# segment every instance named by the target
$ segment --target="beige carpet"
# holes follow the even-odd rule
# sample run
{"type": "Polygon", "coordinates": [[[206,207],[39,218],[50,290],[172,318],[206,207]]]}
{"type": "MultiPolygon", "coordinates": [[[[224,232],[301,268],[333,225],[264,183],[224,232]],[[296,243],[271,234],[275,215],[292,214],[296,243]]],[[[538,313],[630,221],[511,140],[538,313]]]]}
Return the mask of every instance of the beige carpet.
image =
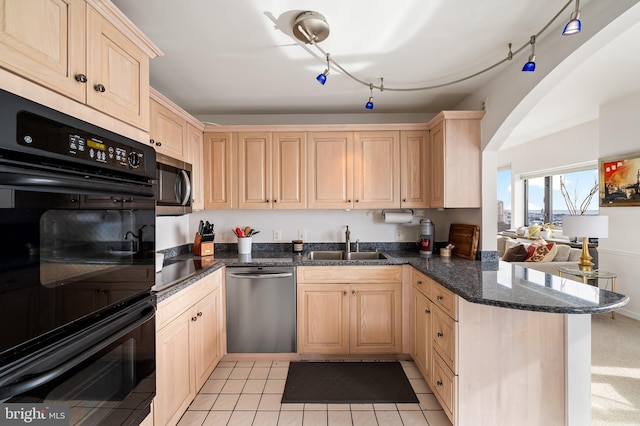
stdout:
{"type": "Polygon", "coordinates": [[[616,313],[616,318],[612,319],[610,314],[592,315],[592,383],[591,387],[592,395],[592,425],[596,426],[609,425],[640,425],[640,322],[616,313]]]}

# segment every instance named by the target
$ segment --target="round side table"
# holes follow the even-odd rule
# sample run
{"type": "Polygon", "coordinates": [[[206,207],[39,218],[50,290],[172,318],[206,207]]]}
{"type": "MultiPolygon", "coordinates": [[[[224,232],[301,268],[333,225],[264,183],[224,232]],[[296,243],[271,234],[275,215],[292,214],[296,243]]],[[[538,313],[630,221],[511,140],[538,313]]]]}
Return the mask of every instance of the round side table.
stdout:
{"type": "MultiPolygon", "coordinates": [[[[586,271],[581,270],[577,268],[563,267],[559,267],[559,276],[562,277],[563,273],[579,277],[581,277],[584,284],[588,284],[588,280],[592,279],[594,280],[603,279],[607,279],[611,281],[611,291],[615,293],[615,280],[617,276],[615,273],[607,272],[598,270],[586,271]]],[[[615,318],[615,312],[611,311],[612,318],[615,318]]],[[[596,286],[598,286],[597,281],[596,282],[596,286]]]]}

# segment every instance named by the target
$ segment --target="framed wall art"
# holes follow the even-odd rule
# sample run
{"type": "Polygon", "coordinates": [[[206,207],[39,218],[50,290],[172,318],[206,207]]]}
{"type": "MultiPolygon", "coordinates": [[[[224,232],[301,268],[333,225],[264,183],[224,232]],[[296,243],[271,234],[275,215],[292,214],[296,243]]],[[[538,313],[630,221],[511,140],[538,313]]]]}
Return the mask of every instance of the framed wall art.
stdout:
{"type": "Polygon", "coordinates": [[[625,155],[614,157],[603,158],[599,160],[600,207],[627,206],[640,206],[640,153],[625,155]]]}

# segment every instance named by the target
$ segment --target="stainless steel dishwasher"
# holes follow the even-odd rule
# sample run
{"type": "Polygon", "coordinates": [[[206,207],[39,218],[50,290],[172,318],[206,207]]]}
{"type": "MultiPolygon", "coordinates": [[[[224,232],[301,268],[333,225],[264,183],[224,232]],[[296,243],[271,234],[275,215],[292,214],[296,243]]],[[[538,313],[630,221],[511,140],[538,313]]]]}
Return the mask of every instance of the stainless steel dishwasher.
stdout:
{"type": "Polygon", "coordinates": [[[296,353],[296,287],[294,267],[280,267],[276,266],[262,267],[255,266],[251,267],[227,267],[226,276],[227,353],[296,353]]]}

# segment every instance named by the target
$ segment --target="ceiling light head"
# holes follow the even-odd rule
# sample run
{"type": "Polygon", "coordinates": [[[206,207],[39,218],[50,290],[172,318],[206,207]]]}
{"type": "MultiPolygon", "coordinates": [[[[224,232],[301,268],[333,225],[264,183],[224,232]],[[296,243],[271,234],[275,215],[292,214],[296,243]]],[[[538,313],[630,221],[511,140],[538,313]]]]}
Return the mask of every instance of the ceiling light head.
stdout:
{"type": "Polygon", "coordinates": [[[536,37],[537,36],[533,35],[530,40],[531,48],[531,53],[529,57],[528,62],[523,66],[522,71],[525,72],[531,72],[535,71],[536,66],[535,61],[536,57],[535,56],[535,47],[536,37]]]}
{"type": "Polygon", "coordinates": [[[535,71],[536,64],[535,63],[535,55],[530,55],[529,58],[528,62],[523,66],[522,71],[527,72],[531,72],[535,71]]]}
{"type": "Polygon", "coordinates": [[[330,71],[330,64],[329,53],[327,53],[326,56],[327,66],[323,73],[319,74],[316,78],[316,79],[320,84],[324,85],[327,81],[327,77],[330,71]]]}
{"type": "Polygon", "coordinates": [[[570,21],[566,25],[563,30],[562,35],[573,35],[579,33],[581,30],[581,22],[579,18],[580,16],[579,4],[579,0],[576,0],[576,8],[572,13],[570,17],[570,21]]]}
{"type": "Polygon", "coordinates": [[[325,84],[327,79],[327,75],[329,74],[329,69],[325,69],[325,71],[317,76],[316,79],[319,83],[323,85],[325,84]]]}
{"type": "Polygon", "coordinates": [[[371,82],[370,84],[370,96],[367,103],[365,104],[365,108],[369,110],[372,110],[374,107],[372,89],[373,91],[373,86],[371,82]]]}
{"type": "Polygon", "coordinates": [[[319,43],[325,40],[329,35],[330,30],[329,25],[325,17],[320,13],[312,11],[305,11],[298,15],[293,22],[293,35],[299,40],[308,44],[319,43]]]}

